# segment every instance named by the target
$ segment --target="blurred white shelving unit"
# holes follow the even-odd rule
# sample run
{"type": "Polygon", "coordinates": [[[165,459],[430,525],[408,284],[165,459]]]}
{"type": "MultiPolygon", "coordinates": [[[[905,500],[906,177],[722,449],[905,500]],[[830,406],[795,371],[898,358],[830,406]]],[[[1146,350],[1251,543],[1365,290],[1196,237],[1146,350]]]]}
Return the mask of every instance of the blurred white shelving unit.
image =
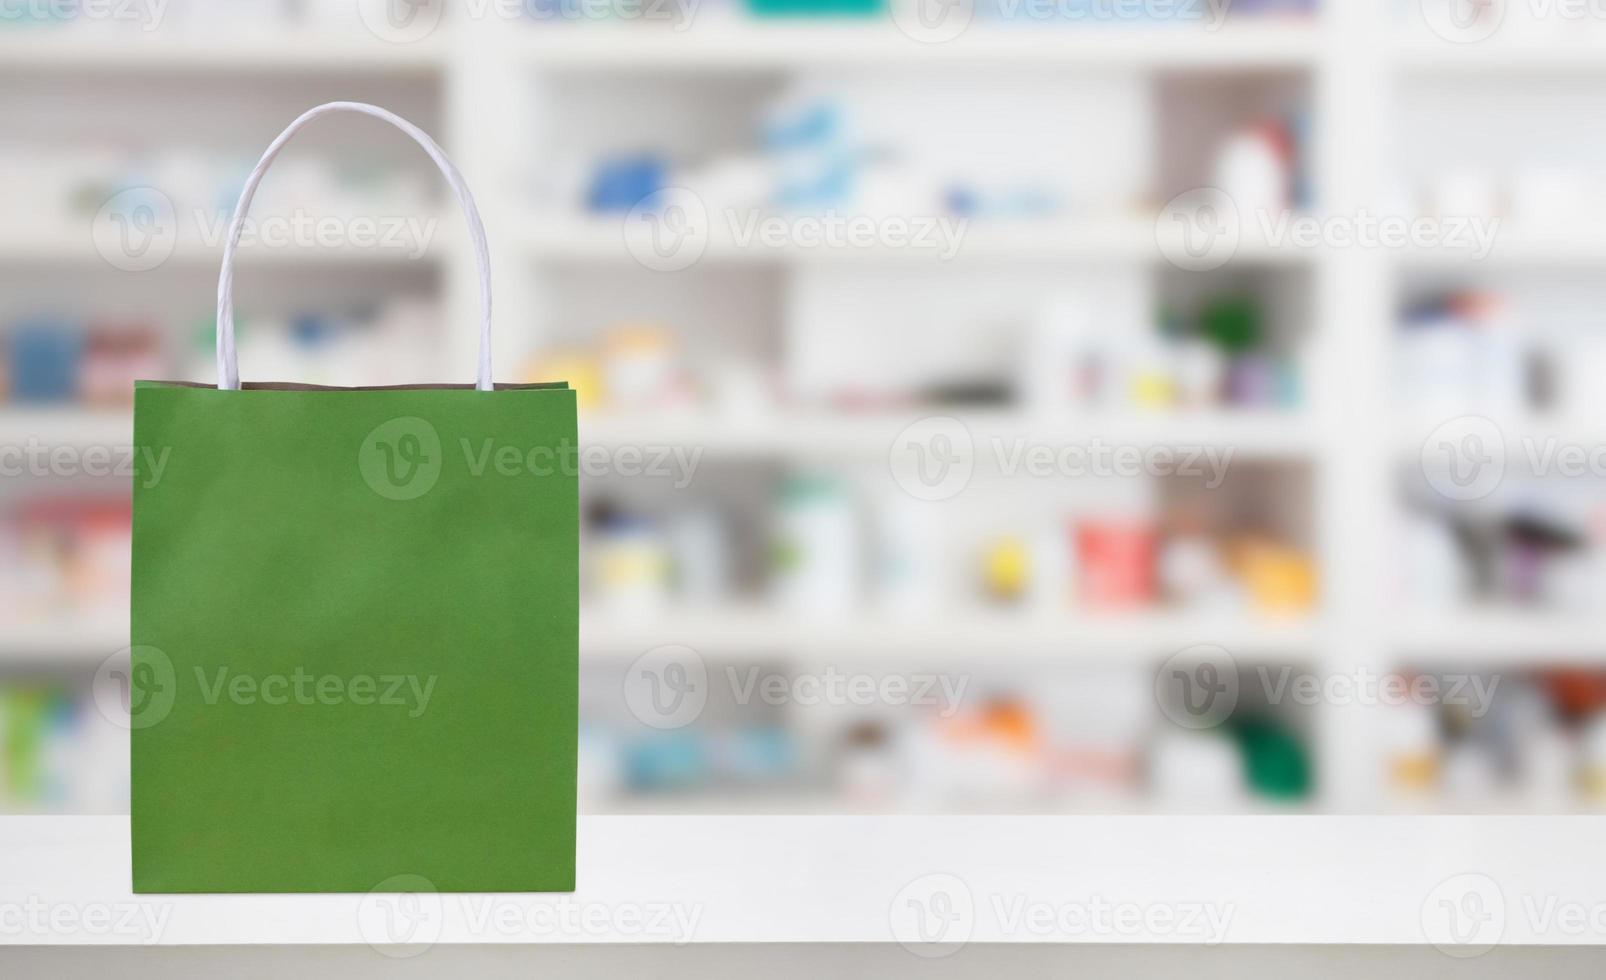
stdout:
{"type": "MultiPolygon", "coordinates": [[[[650,72],[728,76],[731,84],[778,75],[859,70],[963,73],[1006,69],[1074,76],[1118,75],[1157,79],[1173,73],[1276,79],[1320,73],[1330,38],[1319,21],[1232,25],[1220,31],[974,29],[950,44],[915,43],[888,22],[846,25],[726,22],[711,18],[686,31],[603,25],[447,24],[425,43],[399,44],[272,33],[236,38],[0,36],[0,73],[137,83],[175,78],[291,80],[308,74],[379,84],[429,85],[441,95],[442,140],[472,182],[493,234],[501,350],[543,325],[539,292],[528,283],[532,266],[598,271],[632,262],[630,233],[615,222],[533,212],[517,175],[542,148],[528,91],[533,77],[578,86],[650,72]]],[[[1256,656],[1307,655],[1329,641],[1317,619],[1274,621],[1229,615],[954,612],[913,622],[869,611],[838,622],[729,605],[652,620],[619,619],[592,607],[583,611],[581,641],[586,658],[607,658],[676,640],[719,650],[849,651],[901,660],[963,657],[979,651],[1046,665],[1068,660],[1129,660],[1208,641],[1256,656]]],[[[914,415],[820,411],[759,418],[689,415],[582,417],[582,441],[615,446],[648,441],[703,447],[713,456],[784,462],[847,456],[876,460],[914,415]]],[[[976,436],[1229,448],[1247,458],[1323,467],[1338,447],[1319,412],[1280,416],[1217,413],[1172,417],[1029,418],[1002,412],[964,413],[976,436]]],[[[973,225],[956,266],[1161,267],[1165,261],[1153,213],[1058,225],[973,225]]],[[[831,263],[877,269],[926,264],[931,256],[910,250],[767,247],[714,237],[702,265],[783,274],[831,263]]],[[[46,655],[62,663],[94,663],[126,643],[127,622],[64,622],[8,627],[0,661],[46,655]]],[[[127,414],[68,411],[0,415],[0,437],[63,444],[121,446],[132,441],[127,414]]],[[[18,238],[0,229],[0,263],[21,268],[107,268],[86,231],[18,238]]],[[[242,250],[241,260],[297,275],[324,267],[393,266],[413,261],[396,250],[339,249],[242,250]]],[[[454,233],[441,235],[425,260],[443,267],[448,325],[473,321],[472,260],[454,233]]],[[[1321,272],[1324,253],[1243,241],[1235,266],[1321,272]]],[[[261,105],[243,106],[267,140],[294,111],[265,94],[261,105]]],[[[214,266],[219,250],[181,241],[168,263],[192,272],[214,266]]],[[[472,332],[458,330],[448,339],[467,364],[472,332]]],[[[444,215],[440,227],[456,229],[457,216],[444,215]]]]}
{"type": "MultiPolygon", "coordinates": [[[[804,72],[1020,69],[1042,74],[1228,77],[1275,85],[1293,74],[1309,83],[1318,214],[1354,214],[1386,198],[1389,107],[1406,79],[1568,74],[1591,80],[1606,69],[1606,45],[1472,46],[1396,41],[1378,9],[1332,0],[1317,20],[1233,26],[1219,32],[974,30],[949,44],[919,45],[886,23],[848,26],[700,24],[684,31],[589,25],[583,29],[512,24],[446,25],[435,38],[412,46],[268,35],[229,40],[0,36],[0,74],[141,81],[156,77],[287,79],[309,73],[364,81],[424,83],[440,92],[443,141],[474,184],[495,247],[500,351],[548,326],[531,267],[602,274],[633,262],[630,234],[616,222],[533,212],[525,180],[545,120],[527,94],[533,78],[573,87],[661,72],[722,76],[721,85],[804,72]]],[[[1536,661],[1556,650],[1599,650],[1602,640],[1589,620],[1516,613],[1389,619],[1390,527],[1399,459],[1421,447],[1388,408],[1393,282],[1404,269],[1465,264],[1466,254],[1289,248],[1246,240],[1228,271],[1250,267],[1310,275],[1308,407],[1290,416],[1225,415],[1040,419],[1000,413],[968,413],[975,433],[1157,445],[1229,446],[1248,457],[1311,467],[1311,519],[1323,599],[1319,617],[1286,622],[1145,612],[1142,616],[1013,615],[959,611],[914,625],[872,612],[838,623],[740,607],[679,611],[660,619],[634,620],[587,607],[580,640],[586,658],[614,658],[663,643],[756,650],[784,647],[879,651],[894,659],[1012,648],[1030,662],[1148,656],[1207,641],[1256,655],[1310,658],[1329,671],[1440,658],[1448,648],[1536,661]]],[[[820,412],[737,418],[695,413],[582,417],[582,441],[613,446],[645,442],[700,446],[718,456],[788,460],[881,454],[910,417],[820,412]]],[[[1082,268],[1163,263],[1153,216],[1136,214],[1114,220],[1048,227],[971,227],[958,263],[1082,268]]],[[[883,270],[930,261],[930,256],[882,249],[774,248],[715,237],[703,263],[743,275],[785,275],[832,262],[883,270]]],[[[1341,809],[1376,778],[1376,759],[1357,743],[1355,715],[1337,707],[1321,709],[1317,727],[1321,804],[1341,809]]],[[[127,642],[125,622],[6,626],[0,661],[40,656],[91,663],[127,642]]],[[[10,412],[0,416],[0,442],[123,445],[131,438],[126,413],[10,412]]],[[[472,258],[445,234],[428,257],[443,268],[449,342],[469,364],[474,303],[472,258]]],[[[101,261],[86,233],[20,238],[0,227],[0,264],[77,270],[101,261]]],[[[1569,242],[1539,234],[1502,239],[1490,262],[1534,267],[1606,265],[1606,238],[1569,242]]],[[[338,250],[242,252],[242,262],[303,269],[411,262],[398,252],[338,250]]],[[[245,106],[267,140],[292,113],[265,92],[262,105],[245,106]]],[[[173,261],[195,269],[216,263],[216,250],[181,245],[173,261]]]]}

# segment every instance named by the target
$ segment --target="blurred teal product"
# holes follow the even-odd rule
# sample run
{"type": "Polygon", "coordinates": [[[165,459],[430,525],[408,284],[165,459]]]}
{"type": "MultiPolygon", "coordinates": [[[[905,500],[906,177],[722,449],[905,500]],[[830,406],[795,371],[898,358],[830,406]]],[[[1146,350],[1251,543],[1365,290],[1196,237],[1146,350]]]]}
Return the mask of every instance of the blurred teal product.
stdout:
{"type": "Polygon", "coordinates": [[[710,775],[709,754],[702,735],[693,731],[658,732],[627,743],[624,749],[624,768],[629,789],[637,791],[658,791],[694,788],[707,783],[710,775]]]}
{"type": "Polygon", "coordinates": [[[724,740],[721,761],[722,774],[737,782],[752,783],[771,782],[789,776],[796,765],[797,751],[793,735],[781,726],[759,726],[740,729],[732,733],[724,740]]]}
{"type": "Polygon", "coordinates": [[[815,17],[828,18],[836,17],[853,18],[875,16],[886,10],[886,4],[881,0],[747,0],[747,9],[757,18],[815,17]]]}

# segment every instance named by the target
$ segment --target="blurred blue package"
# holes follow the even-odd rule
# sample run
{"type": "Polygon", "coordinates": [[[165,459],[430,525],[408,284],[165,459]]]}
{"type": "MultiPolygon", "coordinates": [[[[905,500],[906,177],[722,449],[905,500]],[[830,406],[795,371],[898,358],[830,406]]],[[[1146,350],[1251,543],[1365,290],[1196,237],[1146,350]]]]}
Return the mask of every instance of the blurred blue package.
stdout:
{"type": "Polygon", "coordinates": [[[40,317],[20,321],[10,331],[7,340],[8,379],[11,396],[17,402],[56,402],[72,400],[76,396],[78,374],[83,351],[83,334],[65,319],[40,317]]]}
{"type": "Polygon", "coordinates": [[[785,210],[810,214],[847,206],[853,197],[859,163],[865,155],[848,136],[847,113],[839,102],[831,98],[806,97],[786,100],[771,111],[763,126],[762,137],[764,149],[774,162],[777,175],[776,205],[785,210]]]}
{"type": "Polygon", "coordinates": [[[603,159],[596,166],[586,197],[586,207],[593,213],[625,212],[635,207],[638,203],[668,186],[669,165],[663,158],[653,154],[641,154],[603,159]]]}

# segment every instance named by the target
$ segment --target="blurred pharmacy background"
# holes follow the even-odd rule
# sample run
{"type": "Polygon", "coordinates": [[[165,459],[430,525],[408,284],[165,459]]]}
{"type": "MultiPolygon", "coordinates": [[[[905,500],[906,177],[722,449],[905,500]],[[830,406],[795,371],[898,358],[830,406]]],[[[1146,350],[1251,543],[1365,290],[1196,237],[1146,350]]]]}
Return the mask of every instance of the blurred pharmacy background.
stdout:
{"type": "MultiPolygon", "coordinates": [[[[116,722],[127,625],[131,382],[137,378],[213,380],[213,302],[224,223],[255,155],[303,108],[337,98],[383,103],[437,135],[475,187],[494,248],[499,381],[570,380],[580,392],[582,441],[608,462],[582,478],[582,808],[587,812],[1567,812],[1606,804],[1606,205],[1606,25],[1570,5],[1468,0],[1155,0],[702,0],[531,0],[519,3],[251,0],[102,4],[4,4],[0,38],[0,813],[126,811],[127,735],[116,722]],[[1278,237],[1251,215],[1313,216],[1330,229],[1385,216],[1452,225],[1499,219],[1494,251],[1278,237]],[[1165,203],[1202,186],[1225,191],[1242,217],[1242,242],[1222,265],[1168,239],[1165,203]]],[[[264,183],[236,283],[245,377],[343,385],[468,380],[474,340],[473,264],[435,172],[402,136],[356,117],[321,121],[288,150],[264,183]]],[[[1224,218],[1201,210],[1189,234],[1224,218]]]]}

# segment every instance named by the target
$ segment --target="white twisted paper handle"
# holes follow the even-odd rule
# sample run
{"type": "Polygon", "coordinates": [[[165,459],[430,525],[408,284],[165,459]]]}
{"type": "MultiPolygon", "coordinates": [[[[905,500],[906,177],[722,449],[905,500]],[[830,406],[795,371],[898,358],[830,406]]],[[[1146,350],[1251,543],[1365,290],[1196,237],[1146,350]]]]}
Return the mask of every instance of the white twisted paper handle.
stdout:
{"type": "Polygon", "coordinates": [[[227,236],[218,286],[216,358],[219,390],[238,390],[240,386],[237,364],[232,298],[234,256],[248,211],[258,185],[269,166],[292,136],[307,123],[322,115],[343,111],[363,113],[386,121],[413,138],[433,160],[452,189],[465,215],[478,272],[482,318],[476,387],[481,390],[492,391],[491,328],[492,295],[487,240],[478,210],[462,176],[433,139],[415,125],[387,110],[373,105],[353,102],[331,102],[308,110],[289,125],[270,145],[249,175],[239,198],[227,236]]]}

